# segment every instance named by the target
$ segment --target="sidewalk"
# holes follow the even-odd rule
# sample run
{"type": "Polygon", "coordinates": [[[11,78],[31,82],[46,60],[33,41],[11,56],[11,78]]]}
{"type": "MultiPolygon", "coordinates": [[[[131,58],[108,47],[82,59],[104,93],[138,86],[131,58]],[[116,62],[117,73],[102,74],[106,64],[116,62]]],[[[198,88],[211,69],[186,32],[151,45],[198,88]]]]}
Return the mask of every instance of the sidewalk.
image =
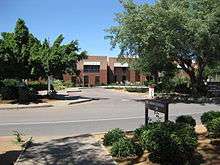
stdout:
{"type": "Polygon", "coordinates": [[[78,98],[80,99],[72,100],[61,100],[51,101],[48,103],[31,103],[26,105],[22,104],[0,104],[0,110],[9,110],[24,109],[41,108],[49,107],[60,106],[66,106],[74,104],[82,103],[92,101],[92,99],[82,98],[78,98]]]}
{"type": "Polygon", "coordinates": [[[20,156],[15,164],[16,165],[36,165],[34,164],[43,165],[65,165],[63,164],[72,165],[115,165],[115,162],[106,150],[99,140],[90,134],[86,135],[82,135],[73,137],[68,137],[51,140],[44,142],[35,143],[22,154],[20,156]]]}

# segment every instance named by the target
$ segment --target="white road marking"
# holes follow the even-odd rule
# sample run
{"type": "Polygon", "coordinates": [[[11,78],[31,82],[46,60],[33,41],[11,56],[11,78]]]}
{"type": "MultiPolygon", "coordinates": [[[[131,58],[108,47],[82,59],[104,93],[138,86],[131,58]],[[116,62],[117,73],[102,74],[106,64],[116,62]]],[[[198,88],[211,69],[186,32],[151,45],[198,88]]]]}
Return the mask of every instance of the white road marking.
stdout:
{"type": "Polygon", "coordinates": [[[137,116],[135,117],[119,118],[114,118],[98,119],[93,119],[83,120],[67,121],[49,121],[33,122],[20,122],[4,123],[0,123],[0,126],[15,125],[33,125],[48,124],[55,124],[70,123],[75,123],[88,122],[92,122],[107,121],[122,120],[137,119],[141,119],[145,117],[143,116],[137,116]]]}

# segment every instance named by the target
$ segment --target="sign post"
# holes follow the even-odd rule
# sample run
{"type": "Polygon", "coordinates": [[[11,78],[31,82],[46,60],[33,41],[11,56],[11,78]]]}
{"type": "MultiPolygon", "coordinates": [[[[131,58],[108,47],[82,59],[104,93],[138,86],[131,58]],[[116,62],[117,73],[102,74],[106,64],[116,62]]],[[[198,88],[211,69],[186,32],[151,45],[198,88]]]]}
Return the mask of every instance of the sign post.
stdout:
{"type": "Polygon", "coordinates": [[[148,111],[151,110],[161,113],[162,113],[166,116],[164,118],[165,122],[168,121],[168,112],[169,106],[168,102],[156,100],[146,100],[145,103],[145,125],[149,124],[148,123],[148,111]]]}
{"type": "Polygon", "coordinates": [[[148,85],[149,91],[149,99],[153,99],[154,97],[154,92],[155,86],[154,85],[150,85],[149,87],[148,85]]]}

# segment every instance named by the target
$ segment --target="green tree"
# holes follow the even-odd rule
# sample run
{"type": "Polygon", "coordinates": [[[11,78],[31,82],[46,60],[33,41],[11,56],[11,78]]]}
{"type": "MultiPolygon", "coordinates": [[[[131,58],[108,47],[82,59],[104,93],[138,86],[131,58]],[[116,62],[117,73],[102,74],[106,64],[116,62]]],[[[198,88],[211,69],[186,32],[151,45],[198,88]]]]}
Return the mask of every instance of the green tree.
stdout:
{"type": "Polygon", "coordinates": [[[26,25],[25,24],[24,20],[20,19],[18,19],[15,27],[14,32],[5,32],[1,33],[0,44],[0,60],[1,58],[0,65],[1,65],[0,72],[0,79],[11,78],[20,79],[27,79],[31,77],[32,64],[31,61],[31,56],[30,52],[31,48],[35,42],[39,42],[29,31],[26,25]]]}
{"type": "Polygon", "coordinates": [[[151,5],[145,4],[138,5],[131,0],[121,0],[120,2],[124,8],[123,12],[117,14],[115,19],[118,24],[108,29],[109,36],[106,37],[110,39],[113,48],[117,46],[121,49],[121,55],[134,56],[138,56],[146,61],[154,61],[156,65],[151,65],[151,63],[143,65],[144,67],[153,68],[158,66],[165,61],[172,63],[176,63],[181,66],[184,71],[189,75],[194,94],[203,94],[205,76],[204,71],[206,66],[213,61],[220,60],[220,28],[219,0],[160,0],[151,5]]]}
{"type": "Polygon", "coordinates": [[[76,70],[76,65],[77,61],[87,57],[85,50],[81,52],[79,47],[78,41],[72,41],[66,44],[62,44],[64,39],[63,35],[59,35],[52,44],[46,39],[42,42],[35,37],[29,31],[23,19],[18,19],[15,27],[14,32],[7,32],[1,33],[0,42],[0,79],[12,78],[19,79],[37,79],[40,77],[44,78],[52,76],[61,80],[63,73],[75,74],[76,70]]]}
{"type": "Polygon", "coordinates": [[[80,48],[78,46],[78,42],[76,41],[71,41],[70,43],[61,45],[64,39],[63,35],[59,35],[52,44],[46,39],[45,39],[41,45],[36,44],[33,48],[32,53],[33,51],[32,57],[33,61],[37,64],[40,64],[40,71],[43,67],[44,73],[43,71],[41,77],[47,76],[48,78],[48,92],[50,92],[50,82],[51,76],[58,79],[62,79],[62,75],[65,73],[74,74],[76,73],[76,62],[87,57],[87,55],[85,51],[80,52],[80,48]]]}

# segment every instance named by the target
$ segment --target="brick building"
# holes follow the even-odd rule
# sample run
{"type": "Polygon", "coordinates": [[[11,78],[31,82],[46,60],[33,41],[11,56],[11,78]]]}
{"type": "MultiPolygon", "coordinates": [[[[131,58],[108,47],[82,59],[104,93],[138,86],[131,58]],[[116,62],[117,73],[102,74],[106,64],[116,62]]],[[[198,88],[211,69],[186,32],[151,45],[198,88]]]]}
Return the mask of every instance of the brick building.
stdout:
{"type": "Polygon", "coordinates": [[[70,75],[64,75],[63,79],[66,81],[67,80],[71,80],[82,86],[87,86],[106,85],[112,83],[122,83],[129,82],[133,83],[138,82],[142,82],[145,80],[145,76],[139,74],[135,71],[130,68],[128,64],[129,63],[121,63],[117,61],[117,58],[104,56],[88,56],[88,58],[80,61],[77,64],[77,69],[79,72],[78,76],[74,77],[68,76],[70,75]]]}
{"type": "Polygon", "coordinates": [[[88,56],[88,58],[77,63],[77,70],[80,72],[78,77],[79,79],[78,83],[84,86],[90,86],[103,85],[107,84],[107,67],[108,65],[107,60],[107,56],[88,56]]]}

